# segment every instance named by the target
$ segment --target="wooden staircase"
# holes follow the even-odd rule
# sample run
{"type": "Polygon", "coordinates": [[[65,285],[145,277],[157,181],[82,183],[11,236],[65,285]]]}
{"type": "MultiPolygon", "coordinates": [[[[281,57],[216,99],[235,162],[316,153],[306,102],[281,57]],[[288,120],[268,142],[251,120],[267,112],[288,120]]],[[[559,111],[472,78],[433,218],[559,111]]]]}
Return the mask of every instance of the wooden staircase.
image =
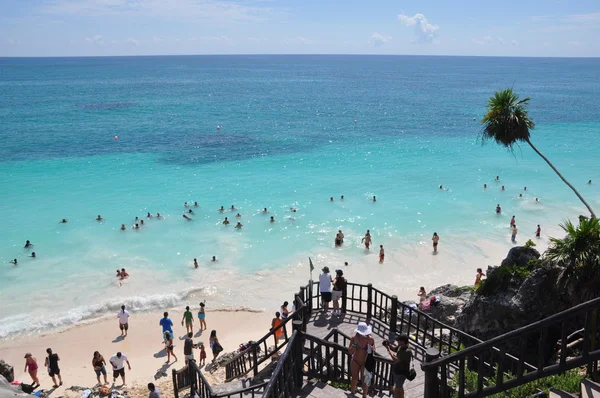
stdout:
{"type": "Polygon", "coordinates": [[[600,398],[600,383],[595,382],[589,379],[585,379],[581,381],[580,388],[580,392],[577,394],[569,393],[559,390],[554,389],[550,389],[549,394],[549,398],[571,398],[575,397],[584,398],[600,398]]]}

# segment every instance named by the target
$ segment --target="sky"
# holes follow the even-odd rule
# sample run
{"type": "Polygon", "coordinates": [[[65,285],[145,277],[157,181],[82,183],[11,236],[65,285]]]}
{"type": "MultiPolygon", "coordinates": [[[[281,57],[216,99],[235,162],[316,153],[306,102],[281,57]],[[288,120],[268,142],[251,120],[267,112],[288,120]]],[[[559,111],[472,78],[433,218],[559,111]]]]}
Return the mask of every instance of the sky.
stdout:
{"type": "Polygon", "coordinates": [[[83,56],[213,54],[378,54],[584,57],[600,57],[600,0],[505,0],[501,1],[469,0],[243,0],[0,0],[0,57],[17,56],[83,56]]]}

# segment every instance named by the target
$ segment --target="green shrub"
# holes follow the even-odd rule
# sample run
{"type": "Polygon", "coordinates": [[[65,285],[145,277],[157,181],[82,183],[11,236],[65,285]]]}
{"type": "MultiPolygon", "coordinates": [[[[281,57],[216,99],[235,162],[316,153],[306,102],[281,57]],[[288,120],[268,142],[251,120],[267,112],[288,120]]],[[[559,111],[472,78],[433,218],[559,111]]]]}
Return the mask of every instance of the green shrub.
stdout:
{"type": "Polygon", "coordinates": [[[537,246],[535,242],[533,242],[530,238],[525,244],[524,246],[528,248],[531,248],[537,246]]]}
{"type": "Polygon", "coordinates": [[[476,289],[477,293],[486,296],[494,294],[497,292],[504,292],[513,284],[519,284],[531,273],[531,269],[527,266],[521,267],[514,264],[509,266],[503,266],[499,267],[490,274],[487,277],[476,289]]]}

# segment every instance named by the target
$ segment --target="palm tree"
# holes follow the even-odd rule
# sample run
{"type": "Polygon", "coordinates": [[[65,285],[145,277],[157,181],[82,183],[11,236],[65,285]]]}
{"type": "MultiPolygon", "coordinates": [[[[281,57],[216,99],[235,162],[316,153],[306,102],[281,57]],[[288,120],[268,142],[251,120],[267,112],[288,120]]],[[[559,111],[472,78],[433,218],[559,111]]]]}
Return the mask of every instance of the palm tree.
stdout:
{"type": "Polygon", "coordinates": [[[538,149],[534,146],[530,140],[530,133],[535,127],[533,120],[528,115],[527,104],[531,98],[519,99],[518,95],[514,93],[512,89],[506,89],[504,90],[495,92],[494,96],[489,99],[487,113],[481,121],[484,125],[481,137],[482,141],[493,140],[497,143],[502,145],[512,151],[514,145],[520,142],[526,142],[554,171],[573,191],[584,205],[585,205],[593,218],[597,218],[590,206],[576,189],[538,149]]]}

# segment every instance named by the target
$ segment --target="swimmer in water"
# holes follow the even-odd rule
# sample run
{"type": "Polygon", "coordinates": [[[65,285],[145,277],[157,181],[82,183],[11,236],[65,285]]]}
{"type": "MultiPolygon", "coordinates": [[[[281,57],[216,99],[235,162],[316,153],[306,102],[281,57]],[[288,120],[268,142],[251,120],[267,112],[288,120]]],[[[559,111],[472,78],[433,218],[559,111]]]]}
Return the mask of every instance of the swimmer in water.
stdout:
{"type": "Polygon", "coordinates": [[[344,265],[347,266],[349,265],[348,262],[345,262],[344,265]]]}
{"type": "Polygon", "coordinates": [[[592,184],[592,180],[590,179],[587,184],[591,185],[592,184]]]}
{"type": "Polygon", "coordinates": [[[18,265],[18,262],[16,258],[10,261],[10,263],[14,265],[18,265]]]}
{"type": "Polygon", "coordinates": [[[336,247],[340,247],[343,243],[344,235],[341,230],[338,230],[338,233],[336,234],[335,241],[335,245],[336,247]]]}
{"type": "Polygon", "coordinates": [[[117,269],[116,272],[116,277],[119,278],[121,277],[121,271],[117,269]]]}
{"type": "Polygon", "coordinates": [[[539,199],[537,197],[535,200],[536,203],[540,203],[539,199]]]}
{"type": "Polygon", "coordinates": [[[499,176],[496,176],[495,180],[497,183],[500,179],[499,176]]]}
{"type": "Polygon", "coordinates": [[[184,214],[183,217],[185,220],[190,221],[194,221],[193,219],[184,214]]]}
{"type": "Polygon", "coordinates": [[[237,213],[236,216],[236,218],[240,218],[243,216],[239,213],[237,213]]]}
{"type": "Polygon", "coordinates": [[[510,227],[512,228],[515,224],[516,223],[515,216],[513,215],[510,221],[510,227]]]}
{"type": "Polygon", "coordinates": [[[238,222],[236,226],[234,227],[237,229],[241,229],[243,225],[242,226],[241,222],[238,222]]]}
{"type": "Polygon", "coordinates": [[[102,215],[98,215],[96,219],[94,220],[99,221],[104,221],[104,219],[100,216],[102,215]]]}
{"type": "Polygon", "coordinates": [[[144,226],[145,224],[144,225],[144,220],[140,220],[140,226],[144,226]]]}
{"type": "Polygon", "coordinates": [[[34,252],[32,252],[30,256],[32,258],[36,258],[36,253],[34,252]]]}
{"type": "Polygon", "coordinates": [[[270,217],[270,222],[273,223],[275,222],[275,220],[273,216],[270,217]]]}
{"type": "Polygon", "coordinates": [[[68,223],[68,220],[63,218],[59,223],[68,223]]]}
{"type": "Polygon", "coordinates": [[[499,204],[497,204],[496,210],[496,214],[501,214],[501,208],[499,204]]]}
{"type": "Polygon", "coordinates": [[[371,235],[369,230],[368,229],[364,237],[362,238],[361,243],[363,243],[364,241],[365,247],[369,251],[372,240],[371,235]]]}
{"type": "Polygon", "coordinates": [[[184,202],[184,207],[189,207],[189,204],[186,202],[184,202]]]}
{"type": "Polygon", "coordinates": [[[125,224],[122,224],[120,230],[122,230],[122,231],[126,230],[126,228],[125,224]]]}
{"type": "Polygon", "coordinates": [[[525,191],[527,191],[527,187],[525,185],[524,190],[525,191]]]}
{"type": "Polygon", "coordinates": [[[224,212],[225,210],[223,206],[220,206],[222,207],[218,210],[221,212],[224,212]]]}
{"type": "Polygon", "coordinates": [[[483,188],[486,189],[487,189],[487,184],[484,184],[483,188]]]}
{"type": "Polygon", "coordinates": [[[188,212],[190,214],[195,214],[192,209],[189,209],[188,212]]]}
{"type": "Polygon", "coordinates": [[[385,254],[384,250],[383,245],[380,245],[379,258],[379,262],[382,263],[384,262],[385,254]]]}
{"type": "Polygon", "coordinates": [[[505,187],[506,186],[502,185],[501,190],[504,191],[505,191],[505,187]]]}
{"type": "Polygon", "coordinates": [[[334,198],[332,197],[330,197],[330,202],[333,202],[334,200],[334,198]]]}
{"type": "Polygon", "coordinates": [[[236,209],[233,204],[232,206],[231,204],[230,211],[235,211],[236,209]]]}
{"type": "Polygon", "coordinates": [[[121,279],[125,279],[129,277],[129,275],[125,270],[125,268],[122,268],[121,270],[120,277],[121,279]]]}
{"type": "Polygon", "coordinates": [[[147,214],[147,218],[153,218],[153,216],[149,211],[147,214]]]}
{"type": "Polygon", "coordinates": [[[164,217],[159,213],[157,213],[156,218],[161,219],[164,217]]]}
{"type": "Polygon", "coordinates": [[[435,232],[434,231],[432,239],[433,245],[433,249],[434,253],[437,253],[437,249],[439,241],[439,237],[437,233],[435,232]]]}
{"type": "Polygon", "coordinates": [[[443,188],[444,190],[443,185],[440,184],[439,187],[440,190],[443,190],[443,188]]]}
{"type": "Polygon", "coordinates": [[[137,230],[141,229],[140,228],[139,224],[135,223],[137,224],[134,224],[133,229],[137,230]]]}
{"type": "Polygon", "coordinates": [[[33,244],[30,243],[30,240],[26,240],[26,244],[25,242],[24,248],[29,248],[33,247],[33,244]]]}
{"type": "Polygon", "coordinates": [[[372,201],[375,202],[376,202],[376,196],[373,196],[373,197],[372,201]]]}
{"type": "Polygon", "coordinates": [[[222,223],[226,225],[229,225],[230,223],[227,217],[225,217],[224,221],[222,223]]]}
{"type": "Polygon", "coordinates": [[[198,202],[194,202],[194,207],[199,207],[199,206],[198,202]]]}
{"type": "Polygon", "coordinates": [[[344,198],[344,194],[343,196],[342,194],[340,200],[342,200],[343,202],[344,198]]]}
{"type": "Polygon", "coordinates": [[[538,223],[535,235],[538,238],[540,238],[541,234],[541,228],[539,224],[538,223]]]}
{"type": "Polygon", "coordinates": [[[519,198],[522,198],[524,196],[521,194],[519,194],[519,198]]]}
{"type": "Polygon", "coordinates": [[[212,256],[212,260],[210,261],[214,262],[217,262],[216,256],[212,256]]]}
{"type": "Polygon", "coordinates": [[[196,258],[193,259],[194,268],[196,268],[196,270],[199,266],[196,258]]]}
{"type": "Polygon", "coordinates": [[[268,213],[268,211],[266,207],[265,207],[262,212],[263,213],[268,213]]]}

